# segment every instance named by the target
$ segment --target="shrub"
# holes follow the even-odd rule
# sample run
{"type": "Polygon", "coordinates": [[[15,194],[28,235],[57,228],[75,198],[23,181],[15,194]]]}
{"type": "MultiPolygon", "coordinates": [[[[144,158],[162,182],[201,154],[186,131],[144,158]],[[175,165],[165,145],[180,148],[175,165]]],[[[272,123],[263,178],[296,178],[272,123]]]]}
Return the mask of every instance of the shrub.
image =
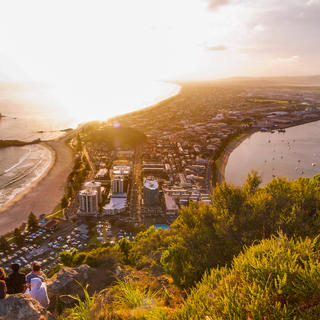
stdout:
{"type": "Polygon", "coordinates": [[[294,319],[315,320],[320,318],[320,266],[319,237],[314,240],[308,239],[290,240],[281,234],[277,237],[273,237],[268,240],[263,240],[259,244],[246,249],[234,259],[230,268],[217,268],[212,270],[209,275],[205,275],[202,281],[192,290],[181,309],[176,314],[175,319],[222,319],[244,319],[294,319]]]}

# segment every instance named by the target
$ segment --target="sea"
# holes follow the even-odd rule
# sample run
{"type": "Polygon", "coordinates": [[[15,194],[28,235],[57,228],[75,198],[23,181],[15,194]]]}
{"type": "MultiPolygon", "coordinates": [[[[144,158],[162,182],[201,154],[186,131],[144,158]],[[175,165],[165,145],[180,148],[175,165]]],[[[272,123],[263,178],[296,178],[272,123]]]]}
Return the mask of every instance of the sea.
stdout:
{"type": "Polygon", "coordinates": [[[309,123],[288,128],[283,132],[274,131],[273,133],[269,132],[257,132],[253,134],[245,140],[230,154],[225,171],[225,177],[226,181],[235,185],[243,185],[247,179],[247,174],[253,170],[257,171],[262,178],[262,185],[266,184],[276,177],[285,177],[292,181],[300,177],[312,177],[320,172],[320,121],[315,121],[309,123]]]}
{"type": "MultiPolygon", "coordinates": [[[[151,105],[175,95],[180,91],[180,85],[164,82],[150,81],[146,83],[132,84],[121,84],[117,89],[100,87],[93,90],[89,85],[78,88],[66,86],[62,87],[45,84],[0,83],[0,112],[4,117],[0,118],[0,140],[13,140],[32,141],[39,138],[44,141],[58,138],[64,134],[64,129],[75,128],[81,123],[93,120],[103,121],[115,116],[138,110],[151,105]]],[[[44,145],[38,144],[19,147],[9,147],[0,149],[0,210],[35,181],[44,174],[52,162],[52,152],[44,145]]]]}

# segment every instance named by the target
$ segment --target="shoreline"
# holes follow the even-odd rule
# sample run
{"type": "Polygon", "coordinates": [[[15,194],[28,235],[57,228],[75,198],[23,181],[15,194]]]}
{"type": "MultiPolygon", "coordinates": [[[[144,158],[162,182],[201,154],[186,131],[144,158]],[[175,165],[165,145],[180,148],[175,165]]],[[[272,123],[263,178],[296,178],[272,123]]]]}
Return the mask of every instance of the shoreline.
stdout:
{"type": "Polygon", "coordinates": [[[38,144],[44,147],[51,152],[51,160],[44,171],[44,172],[34,179],[21,191],[17,193],[14,197],[4,204],[4,206],[0,208],[0,215],[4,212],[9,209],[16,203],[20,200],[38,184],[41,180],[47,176],[55,164],[56,160],[56,153],[54,149],[45,142],[41,142],[38,144]]]}
{"type": "MultiPolygon", "coordinates": [[[[236,136],[235,140],[228,144],[221,155],[216,161],[220,161],[217,170],[217,177],[216,182],[220,184],[224,181],[225,181],[225,171],[229,158],[231,154],[241,143],[247,139],[253,134],[260,131],[259,129],[251,129],[253,130],[249,132],[238,138],[236,136]]],[[[271,130],[286,129],[310,123],[320,121],[320,118],[315,118],[313,119],[303,119],[292,124],[284,125],[282,125],[277,128],[271,130]]]]}
{"type": "MultiPolygon", "coordinates": [[[[72,131],[50,140],[42,140],[40,144],[50,150],[52,159],[45,171],[37,178],[30,183],[27,187],[16,195],[0,209],[0,236],[12,232],[15,227],[20,227],[22,223],[26,222],[29,214],[32,211],[37,217],[41,214],[46,214],[51,213],[63,197],[68,176],[72,170],[73,166],[73,158],[71,149],[64,144],[68,137],[77,129],[73,129],[72,131]],[[69,153],[66,160],[64,156],[69,153]]],[[[138,109],[124,113],[108,119],[105,121],[110,121],[117,117],[157,107],[160,103],[164,102],[178,95],[182,89],[181,85],[174,83],[169,83],[176,86],[175,90],[165,97],[148,105],[145,105],[138,109]]],[[[80,122],[77,127],[82,126],[80,122]]]]}
{"type": "Polygon", "coordinates": [[[246,133],[242,134],[241,136],[235,137],[235,139],[228,144],[221,155],[216,161],[220,161],[217,170],[217,177],[216,182],[220,184],[224,181],[225,181],[225,170],[230,156],[233,151],[244,141],[249,138],[252,134],[256,132],[254,129],[253,131],[246,133]]]}
{"type": "Polygon", "coordinates": [[[43,146],[50,150],[52,158],[50,165],[46,169],[46,170],[25,189],[18,194],[3,207],[0,211],[0,235],[6,234],[15,228],[20,227],[22,223],[26,222],[31,211],[38,217],[39,215],[49,213],[54,209],[61,199],[65,191],[65,187],[68,176],[72,170],[73,166],[73,156],[70,147],[66,145],[66,141],[71,135],[67,134],[54,140],[50,140],[45,142],[40,142],[43,146]]]}

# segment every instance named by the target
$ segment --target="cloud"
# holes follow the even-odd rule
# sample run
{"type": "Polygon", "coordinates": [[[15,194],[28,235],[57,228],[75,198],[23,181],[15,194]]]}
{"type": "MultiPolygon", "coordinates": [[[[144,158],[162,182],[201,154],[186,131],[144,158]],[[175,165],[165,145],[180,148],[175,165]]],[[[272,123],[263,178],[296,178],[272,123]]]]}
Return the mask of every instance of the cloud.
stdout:
{"type": "Polygon", "coordinates": [[[212,51],[223,51],[228,50],[228,47],[227,47],[223,45],[217,45],[215,46],[207,46],[207,50],[212,51]]]}
{"type": "Polygon", "coordinates": [[[215,10],[222,6],[226,5],[231,1],[229,0],[207,0],[209,3],[209,7],[211,10],[215,10]]]}
{"type": "Polygon", "coordinates": [[[284,58],[277,57],[279,58],[273,59],[272,63],[273,61],[273,63],[288,64],[295,64],[300,62],[301,60],[300,56],[296,55],[293,56],[284,58]]]}
{"type": "Polygon", "coordinates": [[[260,32],[265,30],[265,27],[263,25],[259,24],[257,25],[255,25],[253,29],[254,29],[254,31],[260,32]]]}
{"type": "Polygon", "coordinates": [[[307,2],[307,6],[317,5],[320,4],[320,0],[308,0],[307,2]]]}

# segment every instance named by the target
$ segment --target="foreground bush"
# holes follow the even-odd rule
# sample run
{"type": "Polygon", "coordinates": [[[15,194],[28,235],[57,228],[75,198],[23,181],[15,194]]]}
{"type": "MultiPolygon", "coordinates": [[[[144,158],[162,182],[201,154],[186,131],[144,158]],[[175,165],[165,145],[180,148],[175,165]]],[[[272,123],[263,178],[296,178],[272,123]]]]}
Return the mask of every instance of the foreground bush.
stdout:
{"type": "Polygon", "coordinates": [[[203,280],[192,290],[181,309],[176,314],[175,319],[200,319],[219,319],[223,320],[232,319],[275,319],[290,319],[316,320],[320,319],[320,256],[319,237],[314,240],[289,240],[284,236],[280,235],[269,240],[263,240],[259,244],[246,249],[233,260],[231,268],[214,268],[209,275],[204,276],[203,280]]]}
{"type": "Polygon", "coordinates": [[[284,178],[274,179],[264,187],[259,187],[261,180],[257,173],[249,174],[246,182],[242,187],[238,187],[224,183],[215,187],[213,195],[213,206],[192,204],[181,209],[178,217],[171,227],[171,233],[160,240],[168,247],[163,246],[161,261],[167,273],[171,275],[177,285],[188,288],[193,286],[196,282],[200,281],[204,273],[215,267],[230,264],[234,256],[238,254],[244,246],[249,246],[257,240],[269,238],[280,230],[290,237],[314,237],[319,233],[320,227],[320,174],[311,179],[307,178],[300,178],[295,181],[289,181],[284,178]]]}

